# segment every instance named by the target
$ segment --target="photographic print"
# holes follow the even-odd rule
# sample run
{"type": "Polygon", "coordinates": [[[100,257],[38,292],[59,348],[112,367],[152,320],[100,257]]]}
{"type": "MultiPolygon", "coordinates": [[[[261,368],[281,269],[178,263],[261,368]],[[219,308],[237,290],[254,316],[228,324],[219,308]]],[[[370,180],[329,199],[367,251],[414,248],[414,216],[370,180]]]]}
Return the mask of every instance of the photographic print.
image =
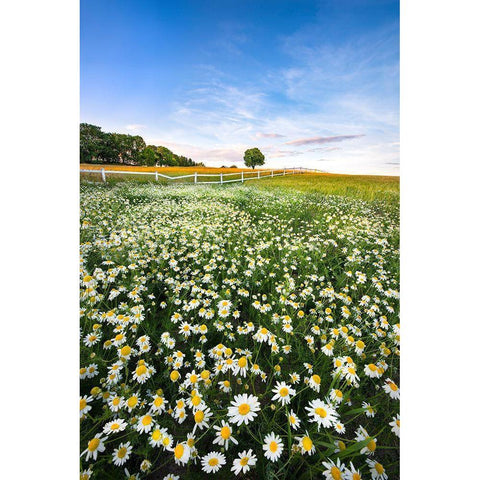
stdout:
{"type": "Polygon", "coordinates": [[[400,478],[400,391],[399,244],[400,240],[399,121],[399,0],[270,0],[140,1],[80,0],[80,123],[79,127],[80,197],[80,361],[80,479],[140,480],[255,479],[395,480],[400,478]]]}

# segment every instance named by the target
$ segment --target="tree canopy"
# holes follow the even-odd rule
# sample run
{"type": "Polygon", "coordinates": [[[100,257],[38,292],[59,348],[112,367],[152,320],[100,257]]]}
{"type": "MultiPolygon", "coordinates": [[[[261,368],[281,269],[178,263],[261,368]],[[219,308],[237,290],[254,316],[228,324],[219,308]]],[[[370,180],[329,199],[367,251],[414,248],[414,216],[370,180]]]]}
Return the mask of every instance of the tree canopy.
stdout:
{"type": "Polygon", "coordinates": [[[80,123],[80,163],[103,163],[137,165],[158,166],[200,166],[204,164],[195,162],[190,158],[175,154],[167,148],[163,146],[147,145],[142,137],[125,134],[102,132],[101,127],[85,123],[80,123]]]}
{"type": "Polygon", "coordinates": [[[259,166],[264,164],[265,162],[265,157],[261,151],[257,148],[250,148],[252,149],[247,149],[244,154],[244,162],[247,167],[252,167],[253,170],[257,165],[259,166]]]}

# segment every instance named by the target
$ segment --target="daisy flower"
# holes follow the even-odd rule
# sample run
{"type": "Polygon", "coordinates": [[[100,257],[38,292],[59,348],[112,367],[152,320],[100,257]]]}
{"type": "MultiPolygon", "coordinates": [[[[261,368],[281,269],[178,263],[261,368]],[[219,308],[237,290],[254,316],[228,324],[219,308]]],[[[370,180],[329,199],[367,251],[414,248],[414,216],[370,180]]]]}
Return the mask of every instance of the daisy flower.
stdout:
{"type": "Polygon", "coordinates": [[[127,426],[127,423],[122,419],[116,419],[118,420],[113,420],[109,422],[104,426],[103,431],[104,434],[109,435],[112,433],[116,433],[119,432],[124,431],[127,426]]]}
{"type": "Polygon", "coordinates": [[[328,428],[332,426],[337,422],[338,418],[338,414],[332,406],[318,399],[309,402],[309,407],[304,408],[308,413],[308,415],[312,417],[311,422],[317,422],[319,430],[321,426],[328,428]]]}
{"type": "Polygon", "coordinates": [[[212,452],[202,457],[201,462],[202,466],[202,470],[207,473],[216,473],[222,466],[226,464],[226,458],[222,453],[218,452],[212,452]]]}
{"type": "Polygon", "coordinates": [[[238,444],[238,442],[232,435],[232,430],[228,423],[223,420],[221,426],[216,426],[212,427],[217,431],[216,436],[217,437],[213,440],[213,444],[218,444],[225,447],[226,452],[228,449],[228,445],[230,441],[235,444],[238,444]]]}
{"type": "Polygon", "coordinates": [[[245,473],[249,471],[251,467],[255,466],[257,459],[253,453],[251,449],[249,449],[248,452],[246,451],[239,453],[239,457],[233,461],[233,466],[231,469],[237,476],[240,472],[245,473]]]}
{"type": "Polygon", "coordinates": [[[364,373],[365,373],[367,377],[372,378],[380,378],[380,374],[377,366],[376,365],[371,363],[372,364],[365,365],[364,369],[364,373]]]}
{"type": "Polygon", "coordinates": [[[119,466],[123,465],[130,457],[131,452],[133,447],[130,445],[130,441],[125,443],[121,443],[114,451],[112,455],[114,465],[119,466]]]}
{"type": "Polygon", "coordinates": [[[346,430],[344,424],[340,422],[336,422],[338,423],[335,423],[334,428],[338,434],[344,434],[346,430]]]}
{"type": "Polygon", "coordinates": [[[398,386],[391,379],[387,378],[386,382],[383,386],[384,391],[393,399],[399,399],[400,397],[400,390],[398,386]]]}
{"type": "Polygon", "coordinates": [[[150,435],[149,442],[152,447],[159,447],[162,443],[163,437],[163,433],[159,428],[155,428],[150,435]]]}
{"type": "Polygon", "coordinates": [[[336,464],[330,459],[326,462],[322,462],[322,465],[327,469],[323,471],[323,474],[327,480],[343,480],[344,478],[343,474],[345,473],[345,465],[337,458],[336,464]]]}
{"type": "Polygon", "coordinates": [[[315,447],[312,440],[311,439],[308,434],[309,433],[305,433],[305,435],[301,437],[295,437],[295,440],[299,441],[298,442],[298,448],[302,449],[301,450],[302,455],[303,454],[307,453],[309,455],[313,455],[315,452],[315,447]]]}
{"type": "Polygon", "coordinates": [[[103,442],[104,442],[105,438],[100,436],[100,434],[96,434],[94,438],[89,441],[87,448],[82,454],[87,453],[86,458],[86,462],[91,458],[96,461],[97,455],[105,450],[105,446],[103,442]]]}
{"type": "Polygon", "coordinates": [[[385,472],[383,465],[378,462],[373,460],[367,459],[367,463],[370,469],[372,480],[387,480],[388,478],[387,474],[385,472]]]}
{"type": "Polygon", "coordinates": [[[272,392],[276,394],[272,397],[272,401],[279,400],[283,406],[290,403],[292,397],[295,395],[296,391],[284,382],[278,382],[277,380],[275,388],[272,389],[272,392]]]}
{"type": "Polygon", "coordinates": [[[139,418],[136,426],[136,430],[140,433],[146,433],[150,432],[150,431],[154,425],[152,416],[148,414],[145,414],[139,418]]]}
{"type": "Polygon", "coordinates": [[[314,391],[319,392],[320,388],[321,381],[321,377],[319,375],[315,374],[311,376],[308,381],[308,384],[314,391]]]}
{"type": "Polygon", "coordinates": [[[179,465],[182,464],[186,464],[188,461],[190,457],[190,452],[191,454],[190,447],[185,443],[178,443],[173,450],[175,463],[179,465]]]}
{"type": "Polygon", "coordinates": [[[398,414],[391,420],[393,421],[388,424],[393,428],[391,430],[396,436],[400,438],[400,415],[398,414]]]}
{"type": "Polygon", "coordinates": [[[362,476],[359,470],[356,469],[352,462],[350,462],[350,468],[346,470],[344,478],[346,479],[344,480],[362,480],[362,476]]]}
{"type": "Polygon", "coordinates": [[[300,426],[301,421],[300,420],[296,414],[292,411],[291,410],[288,414],[287,418],[290,425],[293,430],[297,430],[300,426]]]}
{"type": "Polygon", "coordinates": [[[208,407],[207,408],[203,410],[201,409],[197,410],[194,415],[195,425],[194,430],[194,432],[197,427],[201,430],[206,427],[208,427],[208,421],[212,415],[212,413],[208,407]]]}
{"type": "Polygon", "coordinates": [[[85,414],[93,408],[87,403],[92,401],[94,397],[90,396],[83,396],[81,397],[80,398],[80,417],[83,417],[85,414]]]}
{"type": "Polygon", "coordinates": [[[280,437],[276,435],[272,432],[265,437],[263,447],[265,457],[275,463],[280,457],[284,449],[284,445],[280,437]]]}
{"type": "Polygon", "coordinates": [[[231,421],[238,426],[243,424],[243,423],[247,424],[253,420],[258,414],[256,412],[260,410],[260,404],[257,397],[252,395],[243,394],[239,395],[236,395],[228,408],[228,415],[231,421]]]}

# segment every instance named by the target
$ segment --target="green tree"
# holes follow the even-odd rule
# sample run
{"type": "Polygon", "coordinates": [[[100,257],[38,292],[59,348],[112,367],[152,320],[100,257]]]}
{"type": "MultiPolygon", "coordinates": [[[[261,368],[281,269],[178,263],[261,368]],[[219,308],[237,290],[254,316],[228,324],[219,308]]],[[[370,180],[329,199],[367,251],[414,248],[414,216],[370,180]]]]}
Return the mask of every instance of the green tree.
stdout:
{"type": "Polygon", "coordinates": [[[261,151],[257,148],[250,148],[252,149],[247,149],[244,154],[244,162],[247,167],[252,167],[253,170],[257,165],[263,165],[265,162],[265,157],[261,151]]]}
{"type": "Polygon", "coordinates": [[[154,145],[150,145],[143,149],[143,150],[139,155],[139,161],[141,165],[151,166],[155,166],[160,157],[158,153],[157,152],[157,147],[153,146],[154,145]]]}
{"type": "Polygon", "coordinates": [[[80,162],[85,163],[96,163],[101,162],[105,139],[105,133],[101,131],[101,127],[85,123],[80,123],[80,162]]]}

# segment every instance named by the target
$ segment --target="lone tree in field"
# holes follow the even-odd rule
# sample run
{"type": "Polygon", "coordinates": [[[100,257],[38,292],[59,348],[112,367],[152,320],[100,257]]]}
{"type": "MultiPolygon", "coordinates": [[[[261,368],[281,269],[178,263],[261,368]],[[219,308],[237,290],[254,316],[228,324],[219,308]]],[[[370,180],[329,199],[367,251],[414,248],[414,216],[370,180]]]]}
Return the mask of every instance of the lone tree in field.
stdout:
{"type": "Polygon", "coordinates": [[[247,167],[252,167],[253,170],[257,165],[263,165],[265,162],[265,157],[261,151],[257,148],[253,148],[246,150],[244,154],[244,162],[247,167]]]}

